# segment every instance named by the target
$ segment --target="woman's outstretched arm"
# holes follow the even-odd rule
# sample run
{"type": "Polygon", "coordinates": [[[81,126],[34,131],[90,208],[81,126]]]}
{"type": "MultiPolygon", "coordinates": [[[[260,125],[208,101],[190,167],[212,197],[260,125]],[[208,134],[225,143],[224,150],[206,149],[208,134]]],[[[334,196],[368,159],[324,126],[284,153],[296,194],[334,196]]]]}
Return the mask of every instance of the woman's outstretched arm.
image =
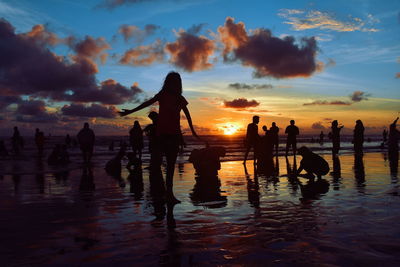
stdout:
{"type": "Polygon", "coordinates": [[[190,113],[187,107],[185,106],[183,109],[184,113],[186,117],[190,128],[193,135],[194,136],[198,139],[201,140],[200,138],[195,131],[193,126],[192,121],[190,114],[190,113]]]}
{"type": "Polygon", "coordinates": [[[140,110],[149,106],[157,101],[158,100],[154,97],[144,102],[135,108],[131,110],[127,109],[123,109],[123,111],[117,112],[121,115],[119,116],[125,116],[140,110]]]}

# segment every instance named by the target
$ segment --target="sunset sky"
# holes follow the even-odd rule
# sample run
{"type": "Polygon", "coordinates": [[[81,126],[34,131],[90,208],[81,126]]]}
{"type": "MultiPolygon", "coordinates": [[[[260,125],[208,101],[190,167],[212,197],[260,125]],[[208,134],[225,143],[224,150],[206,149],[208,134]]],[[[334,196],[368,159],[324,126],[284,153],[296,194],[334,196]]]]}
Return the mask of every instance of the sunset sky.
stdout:
{"type": "MultiPolygon", "coordinates": [[[[35,128],[41,128],[45,133],[62,134],[75,134],[87,120],[98,135],[126,134],[136,118],[144,126],[150,122],[147,116],[149,109],[121,118],[115,112],[123,108],[132,108],[158,92],[167,73],[173,69],[181,74],[183,82],[183,94],[187,99],[196,129],[202,134],[242,133],[254,114],[260,116],[260,128],[275,121],[282,130],[294,118],[302,133],[326,131],[334,118],[344,125],[345,132],[351,133],[357,119],[361,119],[366,127],[366,133],[379,133],[400,114],[400,1],[351,1],[264,1],[204,0],[74,0],[0,1],[0,117],[0,136],[11,136],[13,126],[18,126],[23,134],[32,135],[35,128]]],[[[187,122],[181,120],[182,129],[187,133],[187,122]]]]}

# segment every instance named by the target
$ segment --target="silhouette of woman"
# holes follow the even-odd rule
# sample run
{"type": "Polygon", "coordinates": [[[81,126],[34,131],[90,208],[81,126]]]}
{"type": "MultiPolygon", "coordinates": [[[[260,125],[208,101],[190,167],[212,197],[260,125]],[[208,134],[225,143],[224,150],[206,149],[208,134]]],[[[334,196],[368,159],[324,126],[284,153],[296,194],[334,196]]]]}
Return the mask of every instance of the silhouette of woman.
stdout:
{"type": "Polygon", "coordinates": [[[331,125],[332,139],[332,146],[333,144],[332,150],[333,154],[337,154],[339,152],[340,148],[340,132],[343,127],[344,127],[343,125],[339,127],[338,126],[338,122],[337,120],[333,120],[331,125]]]}
{"type": "Polygon", "coordinates": [[[356,153],[358,153],[362,152],[363,148],[364,136],[364,129],[365,129],[361,120],[357,120],[356,123],[354,131],[353,141],[354,143],[354,149],[356,153]]]}
{"type": "Polygon", "coordinates": [[[140,160],[142,158],[143,140],[143,132],[139,123],[136,119],[133,126],[129,133],[130,135],[130,142],[132,149],[132,150],[135,154],[139,156],[140,160]]]}
{"type": "Polygon", "coordinates": [[[180,112],[182,109],[186,117],[193,136],[200,140],[194,129],[189,111],[187,107],[188,103],[182,95],[182,82],[179,73],[175,72],[170,72],[166,77],[163,85],[159,93],[152,98],[148,100],[131,110],[125,109],[123,111],[119,112],[122,117],[147,107],[158,101],[159,105],[159,114],[156,129],[156,143],[157,149],[160,153],[161,157],[163,152],[166,156],[167,164],[166,184],[167,190],[167,201],[171,203],[179,203],[180,201],[176,199],[173,193],[173,179],[175,164],[179,149],[180,135],[180,112]]]}

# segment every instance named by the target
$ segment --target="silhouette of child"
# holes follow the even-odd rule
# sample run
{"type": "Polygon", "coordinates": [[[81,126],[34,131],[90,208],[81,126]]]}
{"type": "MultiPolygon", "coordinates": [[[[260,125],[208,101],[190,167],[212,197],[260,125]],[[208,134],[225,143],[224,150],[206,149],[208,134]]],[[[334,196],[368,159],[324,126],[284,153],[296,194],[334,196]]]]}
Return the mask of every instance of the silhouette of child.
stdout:
{"type": "Polygon", "coordinates": [[[167,195],[167,201],[171,203],[179,203],[180,201],[176,199],[173,193],[173,179],[175,164],[179,149],[180,131],[180,111],[183,110],[186,117],[193,136],[200,140],[193,127],[192,121],[189,110],[187,107],[188,103],[186,99],[182,95],[182,82],[179,73],[175,72],[170,72],[166,77],[164,83],[160,92],[153,97],[132,110],[125,109],[121,112],[119,112],[121,116],[124,116],[140,110],[149,106],[156,102],[159,102],[159,114],[156,127],[157,149],[157,153],[161,153],[165,154],[167,162],[167,173],[166,177],[167,195]]]}
{"type": "Polygon", "coordinates": [[[314,174],[317,175],[318,179],[322,179],[321,178],[322,175],[326,175],[329,171],[329,165],[327,161],[307,148],[307,147],[304,146],[298,149],[298,154],[302,156],[302,160],[300,162],[300,166],[298,170],[297,171],[297,175],[299,175],[303,169],[307,172],[307,178],[314,178],[314,174]]]}
{"type": "Polygon", "coordinates": [[[121,166],[121,161],[125,154],[126,148],[125,144],[120,147],[120,150],[115,157],[110,160],[106,163],[105,169],[107,173],[108,174],[116,178],[120,178],[121,174],[122,167],[121,166]]]}
{"type": "Polygon", "coordinates": [[[195,169],[197,173],[201,176],[210,176],[217,175],[220,168],[221,167],[219,158],[225,156],[226,151],[225,147],[217,146],[215,147],[209,147],[201,149],[194,149],[191,153],[189,158],[189,162],[193,163],[195,169]]]}
{"type": "Polygon", "coordinates": [[[133,126],[129,133],[130,137],[130,144],[132,148],[132,151],[139,155],[140,160],[142,156],[143,142],[143,132],[139,123],[136,119],[133,126]]]}

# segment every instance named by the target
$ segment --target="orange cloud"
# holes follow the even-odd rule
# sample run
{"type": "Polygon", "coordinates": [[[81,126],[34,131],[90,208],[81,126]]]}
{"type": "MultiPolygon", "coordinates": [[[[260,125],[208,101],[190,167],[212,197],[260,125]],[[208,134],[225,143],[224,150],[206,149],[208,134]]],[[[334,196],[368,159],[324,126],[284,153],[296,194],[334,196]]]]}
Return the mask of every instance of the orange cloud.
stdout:
{"type": "Polygon", "coordinates": [[[161,40],[156,40],[153,44],[149,45],[142,45],[131,49],[125,52],[121,58],[119,62],[122,64],[128,65],[128,64],[136,66],[145,66],[150,65],[155,62],[162,62],[164,59],[164,48],[161,40]]]}

